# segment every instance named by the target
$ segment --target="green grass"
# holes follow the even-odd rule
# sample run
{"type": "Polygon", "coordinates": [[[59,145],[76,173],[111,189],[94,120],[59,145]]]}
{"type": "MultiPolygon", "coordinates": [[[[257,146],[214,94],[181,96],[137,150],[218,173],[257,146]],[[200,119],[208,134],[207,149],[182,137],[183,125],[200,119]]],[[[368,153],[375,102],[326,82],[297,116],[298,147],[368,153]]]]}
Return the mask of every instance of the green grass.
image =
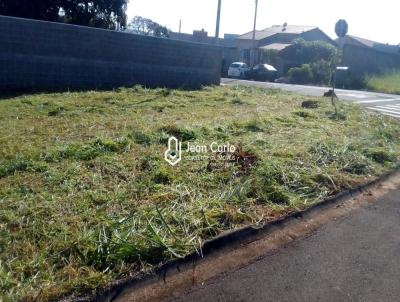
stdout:
{"type": "Polygon", "coordinates": [[[0,100],[0,301],[49,301],[71,293],[84,294],[113,280],[150,270],[164,262],[199,250],[202,242],[224,231],[245,225],[266,222],[309,206],[339,192],[374,178],[395,166],[400,156],[400,126],[395,120],[365,111],[355,105],[339,103],[340,119],[336,119],[329,101],[271,90],[246,87],[221,87],[190,91],[159,89],[151,90],[138,87],[107,92],[92,92],[29,95],[0,100]],[[173,168],[162,160],[169,135],[174,135],[186,142],[203,144],[230,142],[238,147],[233,165],[216,164],[206,159],[194,162],[189,161],[186,153],[181,163],[173,168]],[[301,107],[304,101],[313,105],[301,107]]]}
{"type": "Polygon", "coordinates": [[[400,94],[400,71],[394,71],[384,75],[380,75],[370,76],[366,77],[366,81],[367,89],[385,93],[398,94],[400,94]]]}

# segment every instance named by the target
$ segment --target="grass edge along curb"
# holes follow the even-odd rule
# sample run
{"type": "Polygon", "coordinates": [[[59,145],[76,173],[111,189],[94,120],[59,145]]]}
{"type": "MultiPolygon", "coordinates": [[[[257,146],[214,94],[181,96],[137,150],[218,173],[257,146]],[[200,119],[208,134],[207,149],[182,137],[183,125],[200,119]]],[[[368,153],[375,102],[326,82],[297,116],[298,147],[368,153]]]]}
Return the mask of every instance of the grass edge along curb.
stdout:
{"type": "Polygon", "coordinates": [[[283,228],[289,223],[297,219],[315,214],[341,202],[347,199],[356,197],[378,184],[387,180],[400,171],[400,162],[396,167],[373,180],[348,190],[343,191],[337,195],[327,198],[322,201],[311,206],[304,210],[295,212],[273,221],[260,225],[251,225],[225,232],[212,239],[205,241],[201,249],[203,255],[194,252],[181,259],[172,260],[162,265],[150,274],[143,274],[138,277],[121,279],[113,282],[105,289],[98,290],[93,294],[83,297],[77,297],[73,295],[60,300],[60,302],[108,302],[113,301],[126,289],[138,289],[147,285],[154,281],[165,279],[167,272],[173,274],[178,274],[184,270],[191,268],[198,262],[207,257],[211,257],[215,253],[229,247],[233,248],[239,245],[243,245],[258,240],[260,236],[266,236],[274,230],[283,228]]]}

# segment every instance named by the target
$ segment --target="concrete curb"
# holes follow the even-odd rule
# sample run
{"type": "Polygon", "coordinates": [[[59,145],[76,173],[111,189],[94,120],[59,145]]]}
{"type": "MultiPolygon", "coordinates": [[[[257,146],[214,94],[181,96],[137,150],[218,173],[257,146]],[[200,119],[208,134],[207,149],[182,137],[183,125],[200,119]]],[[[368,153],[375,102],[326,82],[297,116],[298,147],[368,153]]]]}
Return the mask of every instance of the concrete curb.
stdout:
{"type": "Polygon", "coordinates": [[[223,233],[210,240],[206,241],[202,247],[202,255],[195,253],[190,254],[184,258],[170,261],[162,265],[151,274],[143,274],[134,278],[128,278],[116,281],[109,285],[107,289],[100,290],[90,296],[79,298],[71,296],[60,301],[65,302],[73,301],[76,302],[111,302],[121,294],[124,290],[129,289],[133,290],[141,288],[161,279],[165,280],[167,275],[178,274],[183,270],[192,268],[203,259],[223,250],[227,248],[233,248],[240,245],[244,245],[257,240],[261,237],[265,236],[275,230],[284,228],[286,226],[303,218],[307,218],[327,209],[333,207],[350,198],[354,198],[367,191],[382,182],[386,181],[400,171],[400,163],[392,170],[384,174],[380,177],[372,181],[348,190],[342,192],[321,202],[311,206],[305,210],[293,213],[274,221],[266,223],[260,226],[248,226],[223,233]]]}

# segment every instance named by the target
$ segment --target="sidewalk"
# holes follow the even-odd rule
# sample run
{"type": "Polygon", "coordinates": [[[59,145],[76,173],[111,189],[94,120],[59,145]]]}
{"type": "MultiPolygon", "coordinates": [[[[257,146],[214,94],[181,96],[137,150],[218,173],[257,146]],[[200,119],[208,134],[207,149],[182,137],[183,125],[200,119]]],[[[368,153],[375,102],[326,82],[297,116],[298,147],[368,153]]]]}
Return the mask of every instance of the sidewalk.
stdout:
{"type": "Polygon", "coordinates": [[[400,190],[395,190],[384,196],[380,200],[353,211],[344,216],[332,221],[307,238],[292,243],[285,248],[273,253],[265,255],[262,259],[232,273],[220,276],[201,286],[194,288],[188,293],[172,301],[221,302],[284,301],[305,301],[309,302],[318,301],[328,302],[333,301],[399,301],[400,289],[400,190]]]}

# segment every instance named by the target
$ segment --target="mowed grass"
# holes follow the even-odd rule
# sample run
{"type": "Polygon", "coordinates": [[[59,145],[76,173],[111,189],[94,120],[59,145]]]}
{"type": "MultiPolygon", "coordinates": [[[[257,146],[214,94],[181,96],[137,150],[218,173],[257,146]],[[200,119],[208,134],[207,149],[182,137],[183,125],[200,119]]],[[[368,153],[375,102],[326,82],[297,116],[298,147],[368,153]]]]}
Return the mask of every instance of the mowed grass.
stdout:
{"type": "Polygon", "coordinates": [[[148,271],[166,261],[200,250],[202,242],[224,231],[250,224],[262,223],[305,208],[339,192],[375,178],[396,165],[400,154],[400,127],[396,120],[366,111],[355,105],[340,103],[337,118],[327,99],[311,98],[282,92],[248,87],[210,87],[197,91],[186,91],[162,89],[146,89],[138,87],[107,92],[90,92],[29,95],[0,100],[0,301],[47,301],[71,294],[85,294],[114,280],[148,271]],[[227,165],[223,162],[213,165],[209,160],[189,161],[185,152],[182,162],[173,167],[164,162],[164,153],[169,135],[175,135],[187,142],[207,145],[214,141],[222,144],[228,142],[237,146],[236,160],[227,165]]]}
{"type": "Polygon", "coordinates": [[[380,92],[395,94],[400,94],[400,71],[395,71],[382,75],[378,75],[370,76],[366,77],[366,84],[368,89],[380,92]]]}

